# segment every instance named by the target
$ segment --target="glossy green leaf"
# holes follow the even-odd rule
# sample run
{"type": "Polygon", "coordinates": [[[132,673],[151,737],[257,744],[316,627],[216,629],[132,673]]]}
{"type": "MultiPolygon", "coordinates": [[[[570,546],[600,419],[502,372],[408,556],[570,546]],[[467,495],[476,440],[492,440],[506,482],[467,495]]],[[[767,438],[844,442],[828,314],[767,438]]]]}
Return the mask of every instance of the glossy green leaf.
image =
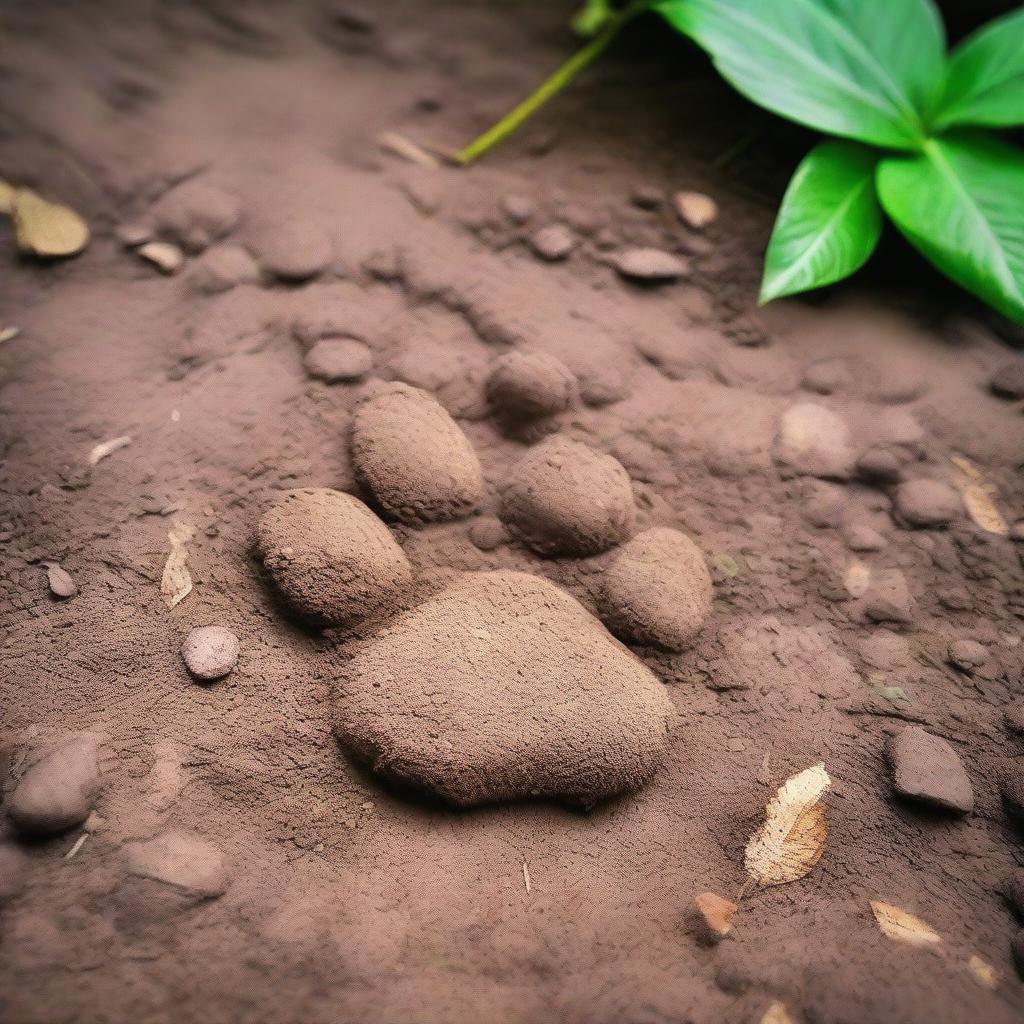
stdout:
{"type": "Polygon", "coordinates": [[[931,0],[661,0],[655,7],[680,31],[690,36],[709,53],[721,74],[754,103],[813,128],[889,148],[917,149],[925,135],[924,125],[935,107],[943,82],[944,45],[941,25],[931,0]]]}
{"type": "Polygon", "coordinates": [[[951,57],[942,105],[937,121],[939,127],[958,125],[980,125],[998,127],[1024,125],[1024,6],[1020,9],[983,27],[958,46],[951,57]]]}
{"type": "Polygon", "coordinates": [[[612,7],[611,0],[585,0],[583,5],[572,18],[572,28],[577,34],[587,37],[593,36],[605,26],[615,13],[612,7]]]}
{"type": "Polygon", "coordinates": [[[1015,321],[1024,322],[1024,152],[993,138],[975,134],[930,139],[920,154],[887,157],[880,162],[876,177],[880,203],[904,235],[941,271],[1015,321]]]}
{"type": "Polygon", "coordinates": [[[761,302],[804,291],[843,279],[861,267],[874,251],[881,233],[882,213],[876,197],[874,177],[878,156],[866,147],[849,141],[829,141],[816,146],[798,167],[785,194],[767,250],[760,298],[761,302]]]}

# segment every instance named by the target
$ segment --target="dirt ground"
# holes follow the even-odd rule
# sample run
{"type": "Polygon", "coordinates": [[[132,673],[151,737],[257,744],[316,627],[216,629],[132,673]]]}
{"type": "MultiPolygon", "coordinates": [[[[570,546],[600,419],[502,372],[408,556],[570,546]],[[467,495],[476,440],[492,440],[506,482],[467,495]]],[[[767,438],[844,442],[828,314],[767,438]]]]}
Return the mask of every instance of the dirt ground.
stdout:
{"type": "MultiPolygon", "coordinates": [[[[0,322],[21,332],[0,344],[2,673],[0,707],[7,801],[40,750],[74,732],[96,739],[103,782],[90,818],[51,839],[27,841],[8,820],[0,828],[0,1018],[11,1024],[82,1022],[718,1024],[790,1020],[799,1024],[997,1023],[1021,1020],[1024,992],[1011,955],[1018,928],[1006,892],[1024,866],[1024,746],[1021,546],[1024,381],[1009,326],[992,320],[890,238],[876,270],[818,297],[755,309],[759,262],[779,192],[806,139],[736,99],[697,56],[643,26],[514,139],[470,170],[422,166],[381,143],[382,133],[453,149],[501,114],[569,51],[565,4],[476,2],[270,3],[39,0],[0,8],[0,175],[65,201],[89,217],[94,241],[80,258],[45,266],[18,258],[9,226],[0,225],[0,322]],[[441,635],[464,573],[516,570],[549,580],[595,614],[619,546],[584,555],[536,554],[500,517],[520,459],[554,432],[614,458],[628,472],[637,511],[628,533],[672,526],[696,542],[714,579],[714,606],[695,642],[680,654],[632,643],[638,666],[589,614],[561,640],[568,661],[604,644],[671,701],[670,733],[660,766],[640,789],[579,809],[551,800],[485,802],[462,810],[383,780],[336,738],[351,664],[401,669],[375,635],[399,610],[355,630],[315,630],[290,615],[252,546],[258,518],[282,490],[331,487],[358,495],[383,516],[412,567],[397,599],[441,635]],[[349,457],[353,410],[382,381],[401,381],[434,395],[465,434],[482,467],[483,497],[456,518],[422,524],[388,514],[349,457]],[[805,878],[769,889],[745,886],[744,848],[783,781],[819,761],[831,775],[824,856],[805,878]],[[913,725],[947,741],[964,764],[974,796],[971,813],[942,811],[896,794],[886,744],[913,725]],[[497,359],[518,349],[556,356],[573,382],[567,408],[540,422],[510,424],[495,414],[486,385],[497,359]],[[191,680],[180,651],[190,629],[224,625],[241,640],[237,668],[209,686],[191,680]],[[330,384],[308,373],[307,349],[325,335],[359,340],[373,367],[360,382],[330,384]],[[683,279],[643,288],[616,273],[614,260],[637,245],[684,257],[683,279]],[[181,271],[164,276],[117,236],[136,224],[188,242],[181,271]],[[691,901],[704,890],[732,898],[745,893],[730,936],[711,944],[698,933],[691,901]],[[882,934],[870,901],[888,902],[928,922],[943,942],[919,948],[882,934]],[[711,194],[721,212],[703,232],[684,226],[670,200],[682,188],[711,194]],[[193,590],[171,608],[161,587],[169,555],[181,541],[193,590]],[[956,493],[994,502],[1007,524],[969,517],[956,493]],[[568,256],[545,260],[538,230],[567,228],[568,256]],[[61,600],[48,587],[47,562],[70,572],[78,593],[61,600]],[[177,838],[169,869],[138,866],[167,835],[177,838]],[[95,445],[131,438],[91,465],[95,445]]],[[[394,654],[462,669],[477,662],[448,639],[394,654]]],[[[505,686],[505,654],[475,670],[505,686]]],[[[361,728],[389,727],[369,696],[361,728]]],[[[461,708],[472,731],[485,710],[461,708]]]]}

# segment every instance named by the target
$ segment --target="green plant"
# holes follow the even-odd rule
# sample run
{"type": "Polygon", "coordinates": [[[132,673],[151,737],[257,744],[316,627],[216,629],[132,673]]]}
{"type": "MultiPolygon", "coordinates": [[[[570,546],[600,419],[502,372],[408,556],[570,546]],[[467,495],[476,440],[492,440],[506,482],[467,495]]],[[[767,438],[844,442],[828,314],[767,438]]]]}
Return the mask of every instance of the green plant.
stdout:
{"type": "Polygon", "coordinates": [[[456,157],[469,163],[512,130],[596,57],[630,19],[652,9],[707,51],[719,72],[743,95],[775,113],[836,137],[817,144],[800,164],[784,196],[765,257],[761,302],[839,281],[866,263],[881,236],[883,211],[910,242],[941,271],[1009,317],[1024,324],[1024,153],[990,131],[1024,125],[1024,7],[981,28],[947,55],[942,21],[932,0],[645,0],[615,11],[608,0],[589,0],[574,20],[576,28],[594,39],[507,117],[456,157]]]}

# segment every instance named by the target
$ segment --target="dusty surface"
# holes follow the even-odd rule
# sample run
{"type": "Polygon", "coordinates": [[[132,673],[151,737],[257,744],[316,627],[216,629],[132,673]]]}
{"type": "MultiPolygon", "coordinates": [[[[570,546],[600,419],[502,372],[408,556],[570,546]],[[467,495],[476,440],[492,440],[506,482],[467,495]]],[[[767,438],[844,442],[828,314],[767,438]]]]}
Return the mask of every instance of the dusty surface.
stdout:
{"type": "Polygon", "coordinates": [[[985,316],[891,245],[873,276],[810,301],[753,310],[758,264],[776,195],[803,142],[746,107],[682,50],[655,50],[643,30],[519,137],[472,171],[421,168],[376,145],[382,131],[453,147],[505,109],[570,47],[560,6],[546,3],[108,3],[4,5],[0,173],[72,205],[89,217],[95,240],[77,260],[48,267],[16,260],[9,228],[0,226],[0,322],[21,332],[0,345],[3,673],[0,694],[8,793],[51,743],[73,732],[98,736],[103,786],[86,821],[52,839],[24,842],[5,821],[0,850],[0,1018],[15,1024],[85,1021],[619,1024],[757,1022],[777,999],[798,1023],[1019,1021],[1024,997],[1010,954],[1018,927],[1003,891],[1024,859],[1021,830],[1007,814],[1020,790],[1024,592],[1016,542],[979,528],[943,487],[914,487],[896,507],[900,479],[978,484],[953,458],[968,459],[1011,525],[1024,510],[1019,469],[1024,433],[1019,392],[987,383],[1014,356],[985,316]],[[280,491],[308,487],[347,490],[373,506],[348,457],[352,410],[381,381],[400,380],[435,397],[469,439],[485,480],[478,510],[450,522],[390,527],[414,569],[402,603],[414,610],[466,571],[510,569],[545,577],[592,611],[618,547],[587,558],[543,558],[510,538],[496,517],[514,464],[553,430],[619,461],[633,484],[637,531],[668,526],[694,539],[714,576],[714,609],[692,649],[673,655],[636,647],[675,709],[663,766],[641,790],[580,811],[537,800],[458,811],[390,788],[347,759],[333,734],[336,688],[356,639],[313,632],[288,617],[252,551],[254,524],[280,491]],[[697,941],[689,907],[705,891],[734,900],[744,887],[744,847],[781,782],[820,760],[832,776],[825,854],[805,879],[745,894],[728,937],[716,946],[697,941]],[[949,742],[974,788],[971,814],[932,811],[895,795],[886,748],[909,723],[949,742]],[[499,357],[518,349],[554,356],[576,379],[538,422],[510,424],[489,407],[486,383],[499,357]],[[191,629],[226,626],[241,640],[237,667],[219,683],[194,684],[179,653],[191,629]],[[365,382],[328,384],[303,368],[307,351],[325,338],[357,340],[371,351],[365,382]],[[653,247],[683,259],[685,279],[640,288],[613,269],[617,253],[653,247]],[[944,938],[937,949],[894,943],[873,921],[872,899],[922,918],[944,938]],[[722,213],[702,234],[683,226],[669,198],[681,188],[712,194],[722,213]],[[181,269],[165,276],[119,238],[180,245],[181,269]],[[559,223],[572,244],[557,262],[537,256],[529,239],[559,223]],[[95,445],[131,438],[91,466],[95,445]],[[181,598],[181,557],[193,587],[181,598]]]}

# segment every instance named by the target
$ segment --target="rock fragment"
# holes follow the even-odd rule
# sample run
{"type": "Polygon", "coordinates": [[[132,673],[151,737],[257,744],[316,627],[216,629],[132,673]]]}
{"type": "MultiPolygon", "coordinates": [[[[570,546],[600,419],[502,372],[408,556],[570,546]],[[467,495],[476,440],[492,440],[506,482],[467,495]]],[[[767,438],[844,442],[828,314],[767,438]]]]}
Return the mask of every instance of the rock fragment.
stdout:
{"type": "Polygon", "coordinates": [[[621,276],[636,283],[656,284],[673,282],[688,275],[690,266],[683,258],[656,248],[642,247],[622,250],[611,258],[612,264],[621,276]]]}
{"type": "Polygon", "coordinates": [[[487,380],[486,389],[488,400],[503,416],[514,419],[531,419],[560,413],[569,406],[576,384],[575,376],[558,358],[544,353],[514,350],[497,359],[487,380]]]}
{"type": "Polygon", "coordinates": [[[774,457],[777,463],[794,473],[830,479],[846,480],[852,475],[855,459],[848,427],[841,417],[829,409],[814,403],[804,402],[792,406],[783,413],[774,445],[774,457]]]}
{"type": "Polygon", "coordinates": [[[732,920],[739,908],[737,904],[712,892],[704,892],[695,897],[694,905],[704,938],[711,942],[716,942],[726,937],[732,930],[732,920]]]}
{"type": "Polygon", "coordinates": [[[220,244],[207,249],[196,262],[191,273],[191,282],[197,291],[210,295],[224,292],[239,285],[256,283],[259,279],[259,268],[249,252],[240,246],[231,244],[220,244]]]}
{"type": "Polygon", "coordinates": [[[718,217],[718,206],[714,199],[707,195],[696,191],[681,191],[676,193],[673,199],[676,211],[681,221],[694,231],[703,231],[713,223],[718,217]]]}
{"type": "Polygon", "coordinates": [[[373,369],[373,358],[372,351],[364,342],[350,338],[324,338],[314,344],[305,355],[304,362],[305,371],[311,376],[329,383],[354,382],[363,379],[373,369]]]}
{"type": "Polygon", "coordinates": [[[193,179],[177,186],[166,193],[154,206],[151,214],[159,234],[176,243],[189,253],[201,252],[233,231],[241,219],[241,209],[235,197],[219,188],[197,179],[193,179]]]}
{"type": "Polygon", "coordinates": [[[989,386],[993,393],[1002,398],[1009,400],[1016,400],[1024,398],[1024,359],[1018,358],[1004,364],[996,370],[989,381],[989,386]]]}
{"type": "Polygon", "coordinates": [[[901,570],[891,569],[872,574],[870,586],[865,595],[864,611],[868,618],[875,622],[890,622],[900,624],[910,624],[914,618],[916,606],[904,574],[901,570]]]}
{"type": "Polygon", "coordinates": [[[576,246],[577,242],[576,237],[569,228],[559,224],[553,224],[540,229],[531,236],[529,244],[535,254],[548,262],[556,262],[566,259],[576,246]]]}
{"type": "Polygon", "coordinates": [[[7,815],[20,833],[32,837],[47,837],[64,831],[86,820],[101,789],[101,780],[97,756],[98,744],[95,736],[80,732],[53,745],[28,767],[10,795],[7,805],[7,815]]]}
{"type": "Polygon", "coordinates": [[[875,446],[867,450],[858,458],[856,467],[859,474],[866,480],[873,483],[889,484],[896,483],[901,479],[903,472],[903,462],[891,449],[879,446],[875,446]]]}
{"type": "Polygon", "coordinates": [[[225,627],[216,624],[192,629],[182,646],[181,652],[183,660],[190,674],[196,679],[202,681],[214,681],[227,676],[236,666],[240,649],[239,639],[235,633],[225,627]]]}
{"type": "Polygon", "coordinates": [[[987,661],[989,656],[986,647],[977,641],[969,639],[960,639],[950,643],[948,649],[948,658],[951,663],[965,672],[971,672],[975,669],[980,667],[987,661]]]}
{"type": "Polygon", "coordinates": [[[333,258],[333,244],[325,230],[318,225],[301,219],[290,219],[266,227],[257,234],[253,242],[253,247],[259,264],[266,273],[283,281],[295,283],[307,281],[321,274],[330,264],[333,258]]]}
{"type": "Polygon", "coordinates": [[[639,533],[623,547],[604,574],[598,598],[599,613],[611,630],[623,638],[673,651],[682,651],[691,644],[710,613],[713,595],[712,581],[702,553],[687,536],[670,528],[656,528],[639,533]]]}
{"type": "Polygon", "coordinates": [[[894,789],[902,796],[961,813],[968,813],[973,809],[974,801],[973,788],[959,756],[947,741],[930,733],[919,727],[913,726],[904,729],[890,740],[888,751],[894,789]]]}
{"type": "Polygon", "coordinates": [[[384,524],[357,497],[327,489],[306,489],[283,493],[261,517],[257,531],[257,548],[273,582],[293,611],[316,626],[350,626],[364,618],[392,607],[411,585],[412,573],[406,556],[384,524]]]}
{"type": "Polygon", "coordinates": [[[459,806],[536,797],[586,804],[644,785],[662,761],[673,710],[664,686],[572,598],[542,578],[504,571],[467,575],[357,646],[339,678],[336,728],[343,744],[376,772],[401,783],[430,791],[459,806]]]}
{"type": "Polygon", "coordinates": [[[501,517],[515,535],[537,552],[546,555],[593,555],[627,539],[633,531],[636,511],[630,478],[618,461],[587,446],[556,435],[533,447],[513,469],[511,479],[502,497],[501,517]]]}
{"type": "Polygon", "coordinates": [[[356,473],[388,515],[408,524],[462,518],[474,511],[485,494],[480,463],[467,437],[443,407],[428,392],[396,382],[378,389],[360,404],[353,418],[351,437],[351,456],[356,473]]]}
{"type": "Polygon", "coordinates": [[[910,525],[918,527],[939,527],[946,526],[961,514],[963,510],[962,499],[954,487],[942,481],[931,479],[915,479],[903,482],[897,488],[895,495],[895,506],[899,515],[910,525]]]}
{"type": "Polygon", "coordinates": [[[72,576],[56,562],[45,563],[47,570],[47,577],[49,589],[54,596],[60,599],[68,599],[78,594],[78,588],[72,576]]]}

